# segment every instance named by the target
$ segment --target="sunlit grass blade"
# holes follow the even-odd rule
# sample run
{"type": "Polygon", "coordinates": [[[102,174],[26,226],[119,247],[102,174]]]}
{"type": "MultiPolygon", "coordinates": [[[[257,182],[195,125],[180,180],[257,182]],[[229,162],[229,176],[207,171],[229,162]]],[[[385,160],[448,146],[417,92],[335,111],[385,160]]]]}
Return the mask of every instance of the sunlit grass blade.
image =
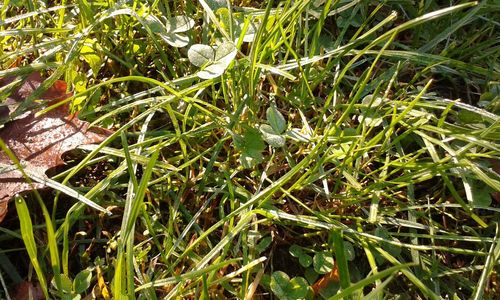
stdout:
{"type": "Polygon", "coordinates": [[[30,215],[28,207],[25,201],[22,197],[18,197],[15,201],[17,211],[20,223],[21,234],[27,250],[29,256],[34,269],[40,282],[41,287],[45,297],[48,299],[49,297],[48,291],[48,287],[44,271],[38,259],[38,252],[33,233],[34,233],[30,215]]]}
{"type": "Polygon", "coordinates": [[[375,281],[382,278],[393,275],[395,273],[415,265],[408,262],[408,264],[399,264],[384,270],[376,274],[362,280],[353,284],[348,288],[339,293],[334,296],[329,298],[329,300],[344,299],[344,297],[351,295],[358,290],[362,290],[366,285],[370,284],[375,281]]]}

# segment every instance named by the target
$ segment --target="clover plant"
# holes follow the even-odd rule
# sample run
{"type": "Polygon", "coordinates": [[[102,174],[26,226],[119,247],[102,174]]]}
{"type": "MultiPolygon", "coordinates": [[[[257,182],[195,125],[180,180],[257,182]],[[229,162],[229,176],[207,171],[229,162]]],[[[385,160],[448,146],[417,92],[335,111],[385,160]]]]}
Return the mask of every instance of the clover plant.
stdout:
{"type": "Polygon", "coordinates": [[[161,37],[165,42],[174,47],[185,47],[189,42],[189,37],[184,34],[182,34],[193,28],[195,23],[194,20],[186,16],[176,16],[169,18],[162,17],[163,23],[160,19],[153,15],[148,15],[144,20],[144,24],[154,33],[161,37]]]}
{"type": "Polygon", "coordinates": [[[217,46],[212,46],[201,44],[193,44],[188,51],[188,59],[193,65],[203,68],[196,74],[203,79],[208,79],[215,78],[223,74],[224,72],[236,56],[237,51],[233,43],[226,41],[217,46]]]}

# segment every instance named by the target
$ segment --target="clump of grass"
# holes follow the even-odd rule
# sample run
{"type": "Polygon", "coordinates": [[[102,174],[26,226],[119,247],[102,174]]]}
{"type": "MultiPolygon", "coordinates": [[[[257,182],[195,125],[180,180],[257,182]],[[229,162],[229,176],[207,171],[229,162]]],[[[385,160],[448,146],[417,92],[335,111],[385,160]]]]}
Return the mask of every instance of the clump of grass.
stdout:
{"type": "Polygon", "coordinates": [[[402,0],[377,4],[361,1],[270,1],[263,5],[254,1],[206,1],[71,3],[51,7],[36,3],[14,3],[1,6],[0,77],[27,74],[39,69],[49,75],[46,86],[63,77],[76,93],[69,101],[82,117],[116,132],[101,145],[81,147],[87,154],[70,162],[68,169],[52,178],[72,187],[114,214],[109,218],[77,202],[68,209],[57,193],[44,197],[45,203],[54,203],[51,212],[21,203],[3,224],[1,238],[18,248],[3,246],[0,259],[20,267],[10,276],[1,275],[5,285],[13,285],[35,271],[46,295],[75,298],[93,293],[103,298],[219,298],[340,299],[364,296],[380,298],[493,298],[499,290],[494,280],[500,252],[498,225],[498,127],[499,74],[497,56],[495,4],[485,1],[441,6],[432,1],[423,1],[416,7],[402,0]],[[27,255],[33,260],[18,260],[27,255]]]}

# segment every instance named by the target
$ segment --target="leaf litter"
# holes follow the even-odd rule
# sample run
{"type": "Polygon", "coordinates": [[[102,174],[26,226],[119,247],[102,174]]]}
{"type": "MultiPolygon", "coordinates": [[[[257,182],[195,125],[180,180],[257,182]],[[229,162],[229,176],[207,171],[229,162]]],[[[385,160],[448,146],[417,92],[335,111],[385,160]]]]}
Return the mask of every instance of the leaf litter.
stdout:
{"type": "MultiPolygon", "coordinates": [[[[66,152],[72,150],[81,145],[100,143],[113,133],[112,131],[98,127],[89,127],[89,123],[78,119],[77,114],[70,114],[69,105],[66,103],[53,109],[42,115],[37,116],[37,109],[25,113],[6,123],[0,130],[0,138],[18,159],[26,174],[32,175],[37,178],[48,179],[45,173],[48,170],[65,164],[61,156],[66,152]]],[[[9,200],[17,194],[35,189],[47,188],[48,184],[43,180],[31,183],[26,182],[22,172],[17,169],[7,154],[3,150],[0,154],[0,166],[4,169],[0,171],[0,223],[6,215],[9,200]]],[[[0,108],[0,118],[7,118],[14,113],[17,107],[41,85],[43,78],[37,73],[33,73],[26,78],[17,89],[9,95],[0,108]]],[[[68,98],[73,94],[66,92],[67,84],[59,79],[55,84],[45,91],[40,98],[49,104],[53,104],[68,98]]],[[[0,79],[0,89],[16,80],[15,78],[0,79]]]]}

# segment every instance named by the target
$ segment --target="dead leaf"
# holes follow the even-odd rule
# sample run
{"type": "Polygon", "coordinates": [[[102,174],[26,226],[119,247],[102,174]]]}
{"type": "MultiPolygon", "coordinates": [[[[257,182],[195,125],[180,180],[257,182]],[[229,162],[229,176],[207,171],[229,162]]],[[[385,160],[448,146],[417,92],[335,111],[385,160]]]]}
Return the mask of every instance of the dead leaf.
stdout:
{"type": "Polygon", "coordinates": [[[15,294],[11,297],[11,299],[16,300],[41,300],[45,299],[43,292],[39,283],[33,283],[28,281],[24,281],[22,282],[16,286],[15,290],[15,294]]]}
{"type": "Polygon", "coordinates": [[[98,286],[97,284],[97,286],[100,293],[100,296],[103,298],[101,299],[110,300],[111,298],[111,296],[107,286],[105,282],[101,268],[98,266],[96,267],[97,271],[98,286]]]}
{"type": "MultiPolygon", "coordinates": [[[[89,123],[78,119],[76,115],[70,115],[68,105],[62,105],[36,118],[34,110],[22,117],[6,124],[0,131],[0,137],[16,156],[26,170],[30,173],[45,177],[46,170],[65,164],[60,155],[81,145],[99,143],[106,139],[113,132],[97,127],[89,128],[89,123]]],[[[46,187],[41,183],[35,183],[31,185],[25,182],[21,172],[14,168],[0,174],[0,222],[2,221],[7,210],[7,203],[16,194],[33,189],[38,189],[46,187]]],[[[41,75],[29,75],[27,82],[23,83],[18,90],[11,94],[9,98],[17,102],[29,96],[31,92],[41,84],[41,75]]],[[[44,99],[50,101],[60,101],[71,95],[66,93],[66,83],[59,81],[42,95],[44,99]]],[[[4,165],[14,166],[5,152],[0,152],[0,163],[4,165]]]]}
{"type": "MultiPolygon", "coordinates": [[[[23,101],[27,98],[40,86],[43,81],[43,79],[39,73],[33,73],[28,76],[25,79],[5,100],[0,107],[0,118],[6,119],[19,105],[23,101]]],[[[41,99],[56,101],[65,99],[71,96],[71,94],[66,93],[67,87],[67,83],[61,80],[57,80],[52,87],[49,88],[42,94],[41,99]]],[[[2,87],[12,83],[18,78],[15,77],[0,78],[0,87],[2,87]]]]}
{"type": "Polygon", "coordinates": [[[339,275],[337,266],[335,265],[331,271],[323,276],[312,285],[312,289],[313,289],[315,295],[317,295],[321,289],[327,287],[329,283],[334,282],[339,282],[339,275]]]}

